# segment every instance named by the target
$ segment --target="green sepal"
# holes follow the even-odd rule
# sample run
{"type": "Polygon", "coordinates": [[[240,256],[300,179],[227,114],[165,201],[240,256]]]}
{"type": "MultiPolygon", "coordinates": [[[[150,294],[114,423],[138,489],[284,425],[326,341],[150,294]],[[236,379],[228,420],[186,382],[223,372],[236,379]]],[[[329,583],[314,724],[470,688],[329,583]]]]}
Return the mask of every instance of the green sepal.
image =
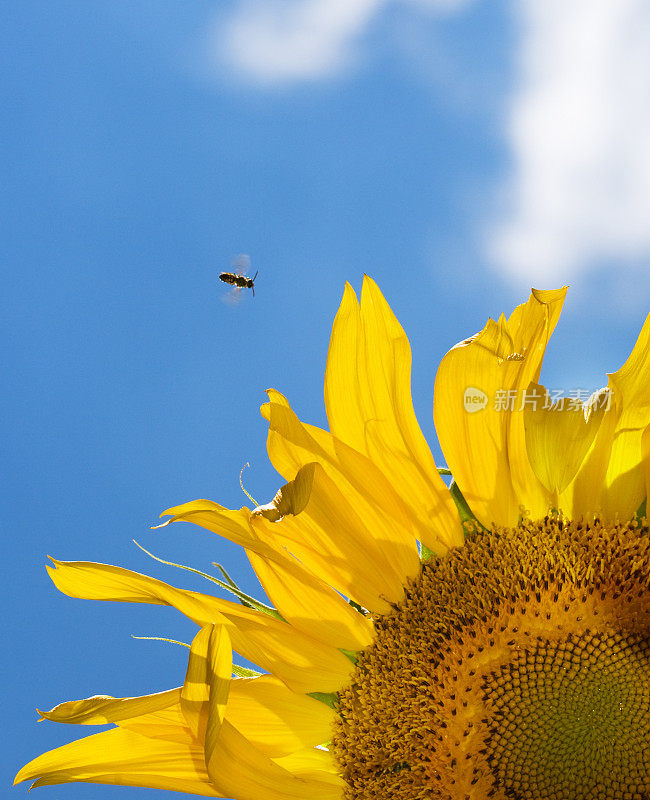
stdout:
{"type": "Polygon", "coordinates": [[[238,588],[236,583],[226,570],[220,563],[216,562],[212,562],[213,566],[214,566],[220,571],[227,582],[232,588],[236,589],[238,588]]]}
{"type": "Polygon", "coordinates": [[[424,562],[435,555],[434,551],[428,548],[424,543],[420,542],[420,562],[424,562]]]}
{"type": "Polygon", "coordinates": [[[131,634],[131,638],[139,640],[158,641],[162,641],[175,644],[180,645],[189,649],[192,648],[190,644],[169,638],[164,637],[144,636],[138,636],[131,634]]]}
{"type": "Polygon", "coordinates": [[[336,702],[338,698],[338,693],[331,693],[311,692],[306,694],[311,697],[323,703],[335,710],[336,708],[336,702]]]}
{"type": "Polygon", "coordinates": [[[358,661],[357,653],[355,651],[347,650],[340,648],[340,652],[341,652],[355,665],[357,665],[358,661]]]}
{"type": "Polygon", "coordinates": [[[455,480],[449,485],[449,490],[457,508],[465,535],[478,528],[484,530],[486,530],[475,517],[460,490],[455,480]]]}
{"type": "MultiPolygon", "coordinates": [[[[150,557],[160,563],[194,573],[213,583],[235,595],[244,606],[267,614],[281,621],[285,621],[281,614],[275,609],[257,600],[239,589],[229,576],[227,576],[228,583],[222,581],[215,577],[195,568],[169,561],[156,556],[141,545],[135,540],[132,541],[145,553],[150,557]]],[[[215,566],[220,567],[216,563],[215,566]]]]}
{"type": "Polygon", "coordinates": [[[276,609],[261,602],[246,593],[238,587],[231,577],[227,574],[222,566],[216,562],[212,562],[214,566],[221,570],[227,579],[226,583],[210,575],[210,579],[222,588],[236,596],[245,607],[251,608],[262,612],[284,622],[286,621],[282,615],[276,609]]]}
{"type": "Polygon", "coordinates": [[[366,616],[366,612],[360,604],[355,601],[351,599],[348,599],[348,604],[352,607],[358,612],[364,616],[366,616]]]}
{"type": "Polygon", "coordinates": [[[647,518],[647,496],[642,502],[637,510],[635,514],[635,521],[640,524],[647,518]]]}
{"type": "Polygon", "coordinates": [[[237,665],[233,663],[232,666],[232,674],[239,678],[244,678],[257,677],[263,674],[254,670],[237,665]]]}

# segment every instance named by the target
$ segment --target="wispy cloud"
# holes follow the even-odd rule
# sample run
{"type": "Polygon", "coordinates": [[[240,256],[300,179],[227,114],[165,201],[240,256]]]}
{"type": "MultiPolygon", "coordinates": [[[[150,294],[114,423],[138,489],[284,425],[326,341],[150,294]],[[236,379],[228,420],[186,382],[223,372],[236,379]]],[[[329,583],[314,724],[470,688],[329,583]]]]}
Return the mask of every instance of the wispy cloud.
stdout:
{"type": "Polygon", "coordinates": [[[645,0],[548,0],[527,0],[519,5],[520,45],[517,76],[507,134],[512,157],[512,172],[504,191],[504,203],[491,230],[489,246],[494,263],[504,274],[530,282],[561,282],[610,262],[639,264],[650,256],[650,6],[645,0]]]}
{"type": "Polygon", "coordinates": [[[380,12],[393,2],[407,3],[423,10],[452,10],[465,4],[468,0],[243,0],[236,4],[230,15],[219,14],[212,27],[210,48],[221,63],[232,69],[243,79],[262,85],[282,85],[330,77],[348,69],[358,60],[360,52],[359,41],[380,12]]]}

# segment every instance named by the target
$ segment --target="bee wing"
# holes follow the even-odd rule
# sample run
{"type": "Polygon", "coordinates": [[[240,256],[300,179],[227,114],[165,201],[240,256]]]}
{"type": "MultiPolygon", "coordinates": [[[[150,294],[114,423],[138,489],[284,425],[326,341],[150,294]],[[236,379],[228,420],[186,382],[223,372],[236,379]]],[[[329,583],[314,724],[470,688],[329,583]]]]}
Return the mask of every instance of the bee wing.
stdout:
{"type": "Polygon", "coordinates": [[[234,272],[239,275],[245,275],[249,273],[251,264],[250,256],[246,254],[239,254],[232,259],[231,264],[234,272]]]}
{"type": "Polygon", "coordinates": [[[221,301],[228,305],[232,307],[238,306],[242,299],[242,292],[241,288],[234,286],[230,291],[220,297],[221,301]]]}

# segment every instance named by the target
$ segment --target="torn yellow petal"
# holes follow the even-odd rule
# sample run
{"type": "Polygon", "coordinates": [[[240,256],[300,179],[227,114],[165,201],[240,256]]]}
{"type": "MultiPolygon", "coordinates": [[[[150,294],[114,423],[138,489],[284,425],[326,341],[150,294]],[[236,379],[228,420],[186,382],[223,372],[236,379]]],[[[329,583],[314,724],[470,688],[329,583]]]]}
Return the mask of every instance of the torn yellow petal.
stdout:
{"type": "Polygon", "coordinates": [[[290,482],[301,467],[313,462],[318,463],[335,484],[341,497],[364,521],[367,530],[375,540],[379,560],[375,564],[377,571],[394,572],[402,583],[405,577],[418,574],[419,562],[416,541],[418,530],[410,513],[389,479],[371,461],[325,431],[302,423],[295,414],[284,396],[271,388],[268,392],[270,402],[261,408],[262,414],[269,422],[267,449],[274,467],[290,482]]]}
{"type": "Polygon", "coordinates": [[[180,689],[176,688],[171,690],[137,697],[115,698],[104,695],[99,695],[84,699],[73,701],[67,701],[56,706],[49,711],[39,711],[40,717],[54,722],[89,725],[99,725],[111,723],[164,709],[179,702],[180,698],[180,689]]]}
{"type": "Polygon", "coordinates": [[[270,503],[255,508],[253,514],[256,518],[260,516],[272,522],[277,522],[285,516],[290,514],[295,516],[301,513],[306,508],[312,492],[314,468],[316,462],[312,462],[298,469],[294,479],[289,481],[280,488],[270,503]]]}
{"type": "MultiPolygon", "coordinates": [[[[370,643],[373,631],[371,623],[359,615],[327,584],[299,563],[274,541],[274,528],[265,528],[259,514],[252,517],[247,509],[232,511],[209,501],[199,500],[168,510],[163,514],[171,514],[174,521],[188,521],[202,526],[246,548],[249,559],[266,593],[281,615],[297,629],[335,648],[358,650],[370,643]]],[[[295,482],[282,488],[286,506],[295,482]]],[[[290,504],[301,503],[301,499],[292,495],[290,504]]]]}
{"type": "Polygon", "coordinates": [[[289,502],[282,505],[286,515],[276,523],[260,522],[260,531],[265,526],[269,535],[284,543],[288,550],[310,567],[311,571],[322,575],[329,584],[363,606],[379,613],[387,613],[391,610],[390,601],[395,602],[402,598],[404,579],[394,565],[386,562],[377,539],[367,527],[367,522],[339,491],[339,487],[327,474],[320,464],[312,463],[300,468],[296,481],[308,481],[310,486],[309,501],[296,517],[289,502]]]}
{"type": "Polygon", "coordinates": [[[294,691],[306,693],[314,691],[336,691],[347,679],[353,668],[352,664],[342,653],[263,613],[232,602],[200,593],[179,589],[156,579],[118,567],[88,562],[63,562],[52,559],[56,568],[48,567],[49,575],[59,590],[71,597],[128,602],[141,602],[173,606],[201,627],[212,622],[227,625],[234,650],[253,663],[276,675],[294,691]]]}
{"type": "MultiPolygon", "coordinates": [[[[286,553],[282,553],[274,542],[272,537],[264,539],[260,537],[258,533],[251,524],[251,511],[244,507],[238,510],[231,510],[212,501],[202,499],[189,502],[166,510],[160,516],[171,516],[163,525],[178,521],[194,523],[242,547],[248,551],[252,551],[264,558],[278,561],[282,563],[287,561],[286,553]]],[[[268,507],[274,507],[272,503],[268,507]]]]}
{"type": "Polygon", "coordinates": [[[374,281],[365,276],[359,305],[353,289],[347,284],[332,328],[325,378],[325,404],[331,432],[337,438],[365,456],[387,476],[415,519],[422,540],[429,548],[437,551],[441,542],[448,547],[462,544],[463,538],[458,513],[448,490],[438,472],[433,457],[416,418],[411,397],[411,351],[407,336],[374,281]]]}
{"type": "Polygon", "coordinates": [[[185,744],[148,738],[121,727],[99,733],[73,742],[43,754],[24,766],[15,778],[15,783],[36,778],[33,787],[73,782],[79,782],[134,786],[171,790],[210,797],[224,797],[210,782],[205,766],[203,748],[195,744],[189,736],[185,744]]]}
{"type": "MultiPolygon", "coordinates": [[[[522,367],[515,387],[517,392],[521,392],[523,407],[528,407],[528,399],[524,393],[531,382],[538,383],[546,347],[560,316],[567,288],[555,290],[533,290],[527,303],[516,307],[508,319],[509,332],[513,339],[516,354],[523,354],[522,367]]],[[[520,510],[535,518],[545,515],[556,500],[539,481],[530,464],[527,451],[524,425],[521,413],[510,414],[507,430],[507,448],[513,488],[520,501],[520,510]]]]}
{"type": "Polygon", "coordinates": [[[528,302],[517,307],[508,320],[502,315],[498,322],[490,319],[479,334],[455,346],[443,358],[436,377],[434,392],[434,418],[439,439],[449,467],[471,509],[481,523],[489,527],[493,524],[511,526],[516,523],[523,507],[534,516],[545,514],[552,499],[535,475],[528,460],[523,419],[523,390],[538,380],[546,345],[558,319],[567,289],[550,291],[533,290],[528,302]],[[500,406],[500,398],[505,400],[505,408],[500,406]]]}
{"type": "Polygon", "coordinates": [[[273,758],[287,755],[296,751],[315,746],[329,740],[336,713],[327,705],[313,698],[293,692],[273,676],[266,675],[254,678],[235,679],[231,681],[231,688],[225,718],[260,751],[273,758]]]}
{"type": "Polygon", "coordinates": [[[402,587],[398,575],[378,575],[374,566],[368,564],[368,558],[382,558],[376,542],[318,463],[310,463],[301,468],[295,478],[278,491],[269,511],[266,507],[258,507],[253,513],[251,524],[260,538],[271,541],[285,553],[294,553],[283,561],[262,559],[248,553],[254,568],[267,593],[284,618],[296,627],[322,640],[347,650],[361,650],[373,641],[374,631],[372,623],[356,611],[339,595],[338,590],[367,608],[390,608],[381,597],[401,595],[402,587]],[[333,502],[344,521],[336,525],[333,516],[319,513],[319,504],[333,502]],[[309,566],[309,572],[297,574],[293,580],[288,580],[288,573],[296,573],[297,560],[309,566]],[[345,569],[345,577],[341,579],[340,568],[345,569]]]}
{"type": "Polygon", "coordinates": [[[290,772],[273,761],[254,746],[226,720],[222,727],[219,744],[209,767],[209,774],[215,785],[226,797],[235,797],[239,800],[324,800],[342,800],[341,789],[327,782],[316,781],[311,778],[296,777],[290,772]]]}
{"type": "Polygon", "coordinates": [[[544,387],[538,384],[531,384],[527,391],[536,395],[536,404],[527,405],[524,410],[524,424],[528,457],[534,473],[547,490],[556,497],[565,490],[578,471],[596,437],[605,412],[603,405],[593,401],[585,403],[573,402],[566,398],[551,403],[550,396],[544,387]]]}

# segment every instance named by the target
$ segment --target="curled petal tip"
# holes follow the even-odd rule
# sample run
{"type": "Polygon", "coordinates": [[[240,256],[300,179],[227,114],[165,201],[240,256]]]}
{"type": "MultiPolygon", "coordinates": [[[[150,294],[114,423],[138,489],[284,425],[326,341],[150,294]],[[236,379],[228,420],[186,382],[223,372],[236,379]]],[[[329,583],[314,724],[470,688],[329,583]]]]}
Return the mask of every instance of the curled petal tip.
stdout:
{"type": "Polygon", "coordinates": [[[271,501],[270,503],[256,506],[251,513],[251,516],[258,517],[263,517],[272,522],[276,522],[282,519],[282,515],[279,511],[275,502],[271,501]]]}
{"type": "MultiPolygon", "coordinates": [[[[173,518],[169,518],[162,523],[155,526],[151,526],[149,530],[154,530],[163,528],[169,525],[173,522],[173,518]]],[[[164,516],[164,512],[161,516],[161,517],[164,516]]]]}

